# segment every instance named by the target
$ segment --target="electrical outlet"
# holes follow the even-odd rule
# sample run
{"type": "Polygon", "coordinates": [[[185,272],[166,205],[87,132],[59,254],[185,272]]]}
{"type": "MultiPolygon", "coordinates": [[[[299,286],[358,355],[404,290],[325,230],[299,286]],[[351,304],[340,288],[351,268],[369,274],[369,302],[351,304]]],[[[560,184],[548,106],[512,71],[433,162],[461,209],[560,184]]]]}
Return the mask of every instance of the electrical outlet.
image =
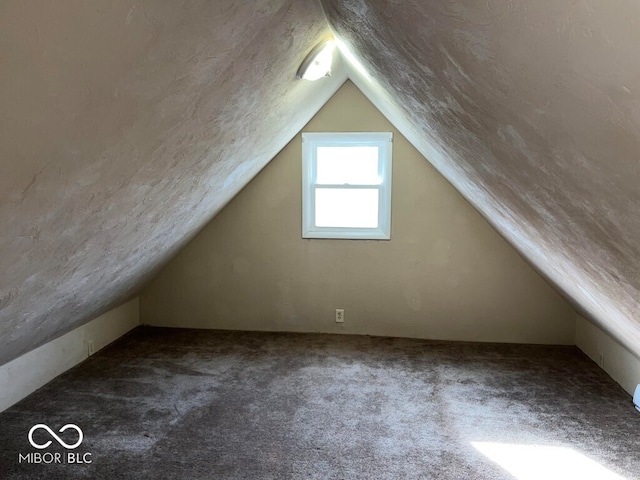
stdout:
{"type": "Polygon", "coordinates": [[[336,323],[343,323],[344,321],[344,309],[336,309],[336,317],[335,319],[336,323]]]}
{"type": "Polygon", "coordinates": [[[599,353],[598,358],[598,365],[602,368],[604,368],[604,364],[605,360],[604,355],[603,353],[599,353]]]}
{"type": "Polygon", "coordinates": [[[94,342],[93,340],[89,340],[87,343],[87,346],[88,356],[92,356],[95,352],[94,346],[94,342]]]}

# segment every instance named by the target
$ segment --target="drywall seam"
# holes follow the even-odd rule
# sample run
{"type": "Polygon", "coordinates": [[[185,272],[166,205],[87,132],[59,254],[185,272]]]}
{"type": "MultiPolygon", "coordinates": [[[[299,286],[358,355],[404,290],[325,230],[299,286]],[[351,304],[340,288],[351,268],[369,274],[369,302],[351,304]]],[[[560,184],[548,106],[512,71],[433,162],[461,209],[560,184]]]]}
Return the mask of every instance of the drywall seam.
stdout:
{"type": "Polygon", "coordinates": [[[139,319],[139,301],[137,297],[131,300],[64,335],[33,350],[5,364],[0,367],[0,413],[46,384],[56,377],[83,361],[89,356],[89,342],[93,342],[93,349],[95,353],[140,324],[139,319]]]}
{"type": "Polygon", "coordinates": [[[576,346],[596,363],[612,378],[623,387],[631,396],[640,381],[640,359],[604,331],[582,316],[577,315],[576,322],[576,346]]]}

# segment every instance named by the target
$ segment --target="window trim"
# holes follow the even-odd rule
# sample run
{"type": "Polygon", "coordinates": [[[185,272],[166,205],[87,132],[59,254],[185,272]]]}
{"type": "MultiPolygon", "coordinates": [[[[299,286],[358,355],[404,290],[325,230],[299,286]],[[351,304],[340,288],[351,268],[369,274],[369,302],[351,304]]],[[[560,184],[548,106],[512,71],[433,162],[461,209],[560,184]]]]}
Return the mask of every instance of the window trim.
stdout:
{"type": "Polygon", "coordinates": [[[318,239],[351,239],[390,240],[391,228],[392,161],[393,133],[388,132],[310,132],[302,134],[302,237],[318,239]],[[378,228],[341,227],[315,227],[315,192],[316,188],[369,189],[375,188],[379,190],[378,218],[378,228]],[[370,185],[320,185],[316,182],[317,168],[317,148],[324,146],[378,146],[379,173],[382,180],[380,184],[370,185]]]}

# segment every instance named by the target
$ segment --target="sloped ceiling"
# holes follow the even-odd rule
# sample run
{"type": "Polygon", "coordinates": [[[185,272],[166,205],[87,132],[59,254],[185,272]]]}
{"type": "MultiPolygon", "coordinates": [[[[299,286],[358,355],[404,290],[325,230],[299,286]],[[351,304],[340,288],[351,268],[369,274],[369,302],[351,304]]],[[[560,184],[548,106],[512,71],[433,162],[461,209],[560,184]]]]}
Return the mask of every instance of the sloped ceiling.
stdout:
{"type": "Polygon", "coordinates": [[[326,13],[347,57],[352,58],[351,78],[438,169],[451,181],[510,242],[587,314],[636,354],[640,354],[640,70],[640,3],[633,0],[611,2],[591,0],[503,0],[321,0],[326,13]]]}
{"type": "Polygon", "coordinates": [[[59,2],[3,0],[0,7],[0,364],[69,330],[127,298],[224,205],[297,133],[346,79],[344,71],[337,67],[332,78],[319,83],[295,81],[295,72],[307,52],[330,33],[319,2],[300,0],[241,2],[233,0],[168,2],[154,1],[128,2],[69,0],[59,2]]]}
{"type": "Polygon", "coordinates": [[[0,364],[65,332],[132,295],[286,144],[346,79],[348,73],[338,64],[332,78],[313,83],[293,80],[302,57],[332,28],[349,63],[349,76],[445,176],[528,258],[589,316],[640,355],[640,215],[640,160],[640,65],[636,53],[640,40],[640,6],[636,1],[400,0],[304,0],[143,2],[79,1],[56,2],[7,0],[0,5],[0,364]]]}

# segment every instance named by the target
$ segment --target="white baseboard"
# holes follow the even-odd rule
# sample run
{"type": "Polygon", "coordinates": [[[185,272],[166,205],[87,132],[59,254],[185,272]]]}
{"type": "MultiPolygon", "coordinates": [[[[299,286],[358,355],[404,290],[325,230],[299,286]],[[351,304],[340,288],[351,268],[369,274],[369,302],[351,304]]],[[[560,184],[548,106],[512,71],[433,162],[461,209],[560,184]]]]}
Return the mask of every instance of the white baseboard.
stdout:
{"type": "MultiPolygon", "coordinates": [[[[135,298],[80,327],[7,363],[0,367],[0,413],[88,357],[88,342],[93,340],[95,353],[140,324],[139,315],[139,300],[135,298]]],[[[631,395],[640,381],[640,360],[598,327],[579,315],[576,322],[576,345],[598,365],[603,360],[602,368],[631,395]]]]}
{"type": "Polygon", "coordinates": [[[0,367],[0,412],[8,408],[58,376],[84,360],[89,356],[89,342],[93,341],[94,353],[109,344],[140,324],[139,319],[139,306],[138,297],[100,316],[86,324],[27,353],[5,364],[0,367]]]}
{"type": "Polygon", "coordinates": [[[640,381],[640,360],[601,329],[578,314],[576,322],[576,345],[590,358],[596,363],[631,395],[640,381]]]}

